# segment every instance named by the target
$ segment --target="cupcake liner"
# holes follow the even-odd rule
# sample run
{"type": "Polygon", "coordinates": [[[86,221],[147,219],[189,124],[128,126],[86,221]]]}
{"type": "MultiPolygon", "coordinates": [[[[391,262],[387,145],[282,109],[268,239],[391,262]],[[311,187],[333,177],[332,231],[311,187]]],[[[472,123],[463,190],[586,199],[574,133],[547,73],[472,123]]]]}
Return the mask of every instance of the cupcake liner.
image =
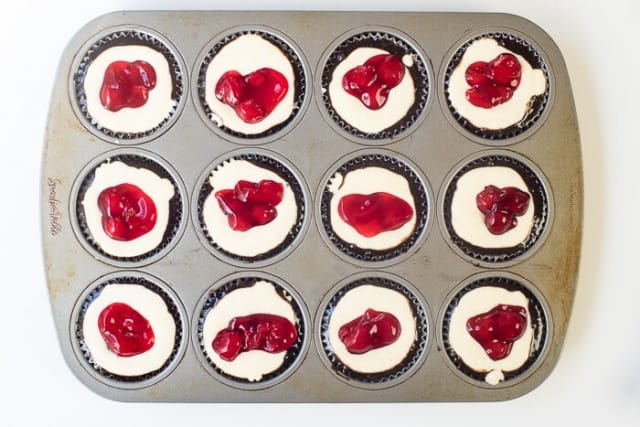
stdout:
{"type": "Polygon", "coordinates": [[[521,161],[508,155],[495,154],[481,157],[466,164],[451,178],[443,198],[443,215],[446,231],[452,243],[474,262],[480,262],[490,264],[513,262],[532,249],[542,239],[548,226],[550,215],[550,197],[547,192],[547,187],[533,169],[521,161]],[[518,172],[526,184],[531,195],[534,208],[534,220],[531,232],[526,240],[515,246],[506,248],[483,248],[469,243],[457,234],[452,224],[451,204],[458,180],[466,173],[476,168],[488,166],[507,166],[518,172]]]}
{"type": "Polygon", "coordinates": [[[529,42],[515,34],[497,31],[485,33],[474,37],[465,42],[453,55],[447,67],[444,78],[445,96],[447,107],[459,125],[467,131],[484,140],[491,141],[502,141],[517,137],[538,123],[549,104],[551,87],[551,75],[548,65],[539,51],[529,42]],[[494,130],[478,127],[473,124],[458,112],[451,103],[448,94],[448,87],[451,74],[461,61],[468,47],[476,41],[485,38],[495,39],[499,45],[524,58],[535,69],[541,69],[544,73],[546,80],[546,89],[543,94],[532,97],[530,108],[522,119],[508,127],[494,130]]]}
{"type": "Polygon", "coordinates": [[[91,288],[79,305],[79,310],[72,329],[72,333],[77,349],[89,368],[103,380],[109,382],[116,383],[118,387],[128,387],[147,386],[162,379],[161,374],[168,374],[171,366],[179,360],[182,351],[185,331],[183,327],[184,316],[174,297],[167,292],[164,287],[157,284],[137,273],[130,275],[124,273],[120,275],[115,275],[100,282],[91,288]],[[110,372],[96,363],[92,357],[91,352],[85,342],[82,329],[85,315],[89,307],[107,285],[132,284],[143,286],[161,297],[167,306],[168,311],[175,320],[176,330],[174,348],[167,360],[159,369],[141,375],[125,376],[110,372]]]}
{"type": "Polygon", "coordinates": [[[185,89],[184,79],[185,71],[181,61],[167,44],[151,33],[142,30],[122,29],[104,35],[88,47],[84,53],[72,77],[73,95],[79,116],[88,128],[101,137],[106,137],[110,140],[121,141],[134,143],[143,142],[153,137],[161,130],[166,130],[177,114],[181,105],[185,89]],[[111,47],[137,45],[153,48],[165,57],[170,68],[173,86],[171,97],[175,102],[165,119],[152,128],[141,132],[125,132],[107,128],[94,120],[88,112],[86,94],[84,90],[84,80],[90,65],[100,54],[111,47]]]}
{"type": "Polygon", "coordinates": [[[285,379],[285,375],[293,369],[304,352],[307,332],[306,318],[300,301],[293,291],[276,282],[268,277],[250,276],[242,276],[231,280],[218,287],[209,291],[204,298],[204,302],[198,305],[200,308],[196,315],[196,322],[194,332],[201,358],[214,373],[226,383],[237,387],[253,389],[267,387],[285,379]],[[276,290],[280,297],[289,303],[295,315],[295,324],[298,336],[296,341],[286,352],[282,365],[274,371],[264,374],[259,381],[250,381],[245,378],[240,378],[225,372],[216,365],[207,355],[205,347],[212,344],[204,341],[203,331],[206,318],[210,311],[227,295],[235,290],[253,286],[256,282],[263,280],[269,282],[276,290]]]}
{"type": "Polygon", "coordinates": [[[336,46],[327,58],[321,71],[321,99],[329,119],[341,131],[351,137],[364,140],[376,141],[397,139],[405,135],[418,122],[426,108],[430,92],[431,81],[428,67],[426,61],[413,45],[405,40],[400,36],[384,30],[363,32],[353,35],[336,46]],[[335,69],[351,52],[362,47],[373,47],[384,50],[400,57],[409,54],[414,62],[414,66],[405,68],[410,73],[416,87],[415,100],[403,118],[393,125],[376,133],[363,132],[344,120],[333,107],[328,88],[335,69]]]}
{"type": "Polygon", "coordinates": [[[330,243],[338,250],[340,254],[358,262],[372,263],[393,260],[409,252],[422,237],[429,221],[430,201],[426,184],[415,169],[393,155],[384,153],[371,153],[352,158],[331,173],[323,184],[323,189],[319,195],[319,213],[322,230],[330,243]],[[332,228],[330,206],[333,195],[328,188],[329,179],[339,173],[344,176],[348,173],[355,170],[373,166],[384,168],[406,178],[415,201],[416,226],[410,236],[404,241],[398,245],[384,250],[363,249],[342,239],[332,228]]]}
{"type": "Polygon", "coordinates": [[[303,185],[289,167],[267,154],[253,153],[237,154],[220,161],[213,169],[208,169],[197,195],[197,202],[196,211],[199,230],[204,236],[209,247],[229,260],[244,263],[255,263],[275,259],[294,243],[303,230],[307,213],[306,199],[303,185]],[[245,160],[259,167],[275,173],[288,183],[294,193],[297,209],[297,221],[291,228],[283,241],[275,247],[255,256],[242,256],[229,251],[217,244],[207,228],[204,218],[204,203],[213,190],[208,181],[211,172],[216,170],[225,162],[231,160],[245,160]]]}
{"type": "Polygon", "coordinates": [[[112,264],[124,266],[132,266],[141,265],[159,258],[172,247],[174,242],[178,237],[184,222],[185,210],[185,194],[175,177],[163,166],[156,161],[141,154],[122,153],[108,156],[102,161],[94,165],[83,177],[78,187],[75,199],[75,203],[72,208],[75,213],[77,226],[77,234],[86,242],[88,249],[104,261],[112,264]],[[85,212],[82,202],[85,194],[93,182],[95,175],[95,171],[100,165],[120,161],[132,167],[153,171],[159,177],[169,180],[175,189],[175,193],[169,202],[169,216],[166,230],[163,235],[161,243],[153,249],[141,255],[126,257],[111,254],[102,249],[94,239],[87,225],[85,212]]]}
{"type": "Polygon", "coordinates": [[[403,285],[389,278],[374,274],[370,277],[362,277],[350,282],[338,290],[322,307],[321,315],[318,320],[320,344],[330,368],[343,379],[351,383],[353,381],[365,388],[382,388],[392,386],[404,380],[417,369],[427,348],[429,335],[428,316],[425,308],[415,293],[403,285]],[[373,285],[397,291],[407,298],[416,322],[416,337],[413,344],[404,359],[397,365],[384,371],[372,373],[361,373],[344,364],[334,352],[329,335],[329,323],[334,310],[340,300],[350,291],[362,285],[373,285]]]}
{"type": "Polygon", "coordinates": [[[485,286],[500,287],[512,292],[518,291],[524,294],[529,301],[526,308],[530,316],[533,330],[533,337],[529,357],[519,368],[511,371],[503,371],[504,379],[499,385],[511,385],[514,381],[519,379],[537,363],[545,349],[547,339],[550,335],[549,330],[550,329],[545,309],[535,293],[517,279],[497,275],[493,276],[480,278],[463,287],[451,300],[445,310],[442,325],[442,334],[443,348],[453,367],[463,374],[465,379],[470,379],[484,386],[490,386],[485,380],[487,372],[478,372],[467,365],[451,346],[448,339],[451,316],[465,294],[475,289],[485,286]]]}
{"type": "Polygon", "coordinates": [[[269,32],[256,29],[248,29],[228,34],[214,44],[204,56],[199,66],[197,83],[196,85],[198,102],[203,111],[209,125],[223,134],[230,136],[240,142],[244,141],[253,142],[266,138],[270,139],[291,124],[299,115],[305,103],[306,94],[308,90],[307,75],[302,59],[289,43],[279,36],[269,32]],[[268,41],[280,49],[289,60],[293,68],[294,74],[294,102],[292,111],[288,118],[263,132],[255,134],[246,134],[234,130],[224,125],[218,125],[211,119],[213,112],[207,103],[205,98],[207,90],[214,90],[206,87],[206,74],[209,66],[216,56],[226,45],[244,35],[257,35],[268,41]]]}

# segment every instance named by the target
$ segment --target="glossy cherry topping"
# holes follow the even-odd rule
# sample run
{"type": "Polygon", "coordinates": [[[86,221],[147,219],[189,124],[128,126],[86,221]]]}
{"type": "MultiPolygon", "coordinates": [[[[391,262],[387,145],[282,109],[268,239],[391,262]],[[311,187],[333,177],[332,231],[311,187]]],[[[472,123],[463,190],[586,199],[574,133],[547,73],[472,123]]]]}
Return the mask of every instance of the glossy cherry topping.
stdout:
{"type": "Polygon", "coordinates": [[[272,68],[262,68],[244,76],[235,70],[226,71],[218,81],[215,88],[215,96],[219,101],[232,107],[236,113],[244,122],[252,124],[262,121],[273,111],[286,95],[288,90],[288,82],[284,75],[272,68]]]}
{"type": "Polygon", "coordinates": [[[343,342],[349,352],[356,354],[362,354],[372,350],[392,344],[399,338],[401,331],[400,323],[394,315],[386,312],[377,311],[369,308],[360,316],[341,326],[338,332],[339,339],[343,342]]]}
{"type": "Polygon", "coordinates": [[[101,104],[108,110],[116,112],[125,107],[132,108],[137,108],[143,106],[147,102],[149,92],[156,87],[156,74],[154,69],[149,63],[139,60],[134,62],[120,61],[113,62],[106,68],[100,93],[101,104]]]}
{"type": "Polygon", "coordinates": [[[465,76],[467,83],[472,87],[466,91],[466,97],[469,102],[476,106],[483,108],[491,108],[507,101],[512,97],[514,92],[519,87],[521,76],[521,66],[518,60],[513,54],[507,53],[502,53],[488,63],[483,61],[475,62],[468,66],[465,72],[465,76]]]}
{"type": "Polygon", "coordinates": [[[401,198],[385,192],[378,192],[367,195],[361,194],[349,194],[342,197],[337,205],[338,212],[343,221],[355,228],[358,233],[366,237],[372,237],[383,232],[393,230],[399,228],[408,222],[412,218],[414,211],[410,204],[401,198]]]}
{"type": "Polygon", "coordinates": [[[154,345],[155,337],[153,330],[148,320],[137,311],[125,303],[116,302],[109,305],[100,312],[98,319],[98,326],[100,333],[110,350],[119,356],[128,357],[141,354],[147,351],[154,345]]]}
{"type": "Polygon", "coordinates": [[[129,241],[137,238],[151,231],[157,222],[157,213],[154,201],[142,190],[133,184],[124,183],[104,189],[98,197],[98,205],[102,215],[102,225],[106,234],[113,239],[121,241],[129,241]]]}
{"type": "Polygon", "coordinates": [[[491,310],[468,319],[466,326],[469,333],[484,349],[487,355],[493,360],[499,360],[507,357],[510,353],[514,342],[518,340],[524,333],[527,323],[527,313],[525,308],[520,306],[506,305],[497,305],[491,310]]]}
{"type": "Polygon", "coordinates": [[[399,84],[403,79],[405,71],[405,67],[397,56],[390,54],[380,54],[370,58],[362,65],[356,66],[345,73],[342,80],[342,86],[347,93],[359,99],[368,109],[375,110],[382,108],[386,102],[388,98],[390,90],[399,84]]]}
{"type": "Polygon", "coordinates": [[[493,185],[485,186],[485,189],[476,196],[476,203],[478,208],[485,216],[485,224],[488,230],[493,234],[500,235],[505,233],[513,228],[517,225],[517,216],[521,216],[525,214],[529,205],[530,195],[527,193],[515,187],[509,187],[499,188],[493,185]]]}
{"type": "Polygon", "coordinates": [[[296,328],[293,323],[284,317],[272,314],[259,313],[246,316],[235,317],[229,322],[229,327],[218,332],[212,342],[213,349],[223,360],[232,361],[241,353],[253,350],[260,350],[272,353],[279,353],[287,350],[296,342],[298,335],[296,328]]]}
{"type": "Polygon", "coordinates": [[[282,201],[284,193],[284,188],[283,184],[272,180],[262,180],[257,183],[244,180],[238,181],[233,189],[226,189],[220,190],[214,193],[220,207],[228,218],[228,224],[233,230],[240,231],[245,231],[253,227],[267,224],[275,219],[277,215],[276,206],[282,201]]]}

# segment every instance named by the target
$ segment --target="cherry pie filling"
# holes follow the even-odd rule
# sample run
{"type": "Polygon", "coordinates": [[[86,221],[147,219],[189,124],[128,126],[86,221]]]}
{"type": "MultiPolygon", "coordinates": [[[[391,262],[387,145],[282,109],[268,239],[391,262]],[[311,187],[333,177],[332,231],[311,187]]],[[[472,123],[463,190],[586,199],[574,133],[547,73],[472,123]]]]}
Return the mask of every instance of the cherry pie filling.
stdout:
{"type": "Polygon", "coordinates": [[[342,79],[342,86],[345,91],[351,95],[359,99],[366,108],[373,110],[377,110],[383,107],[387,101],[391,90],[401,83],[405,73],[405,67],[399,58],[392,54],[379,54],[370,58],[362,65],[357,66],[346,72],[342,79]]]}
{"type": "Polygon", "coordinates": [[[217,82],[215,88],[215,95],[218,100],[234,109],[239,118],[248,124],[258,123],[267,117],[278,105],[287,94],[289,87],[287,80],[283,74],[276,70],[265,67],[244,75],[235,70],[231,70],[224,73],[217,82]]]}
{"type": "Polygon", "coordinates": [[[116,61],[111,63],[105,71],[102,86],[100,92],[100,99],[103,106],[109,111],[116,112],[124,108],[137,108],[145,105],[149,96],[149,92],[155,88],[156,84],[156,73],[152,65],[144,61],[138,60],[133,62],[123,61],[116,61]]]}

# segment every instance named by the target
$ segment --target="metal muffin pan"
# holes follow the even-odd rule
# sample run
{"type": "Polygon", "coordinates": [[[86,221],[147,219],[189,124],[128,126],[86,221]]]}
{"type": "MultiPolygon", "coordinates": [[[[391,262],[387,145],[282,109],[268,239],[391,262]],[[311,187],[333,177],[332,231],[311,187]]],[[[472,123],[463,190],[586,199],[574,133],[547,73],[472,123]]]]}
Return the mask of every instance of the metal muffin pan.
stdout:
{"type": "Polygon", "coordinates": [[[442,13],[148,11],[110,13],[89,23],[74,37],[63,54],[53,92],[45,140],[42,192],[43,239],[48,287],[58,336],[67,364],[79,380],[101,396],[124,401],[205,402],[319,402],[490,401],[511,399],[531,391],[548,377],[559,358],[576,287],[582,229],[582,165],[576,115],[567,70],[557,46],[541,28],[520,17],[502,14],[442,13]],[[271,154],[288,166],[301,185],[305,204],[300,231],[283,256],[251,263],[219,256],[198,228],[197,201],[208,168],[217,160],[239,153],[271,154]],[[426,218],[415,245],[395,259],[372,262],[352,259],[330,244],[320,216],[323,185],[343,160],[378,151],[407,159],[425,188],[426,218]],[[274,133],[247,140],[212,127],[200,103],[198,85],[201,64],[218,41],[237,31],[258,31],[281,36],[300,59],[299,70],[305,80],[294,117],[274,133]],[[84,240],[75,209],[83,178],[101,159],[130,154],[147,156],[167,169],[181,192],[182,210],[174,238],[158,253],[145,260],[110,259],[84,240]],[[530,250],[506,262],[478,261],[457,249],[447,231],[443,200],[450,180],[468,160],[489,156],[512,156],[539,174],[547,196],[545,228],[530,250]],[[543,58],[548,74],[547,104],[533,126],[512,138],[493,140],[481,138],[460,126],[450,112],[444,92],[448,62],[468,40],[485,33],[513,34],[527,40],[543,58]],[[427,96],[403,132],[370,139],[340,129],[324,105],[322,75],[324,65],[339,43],[360,32],[387,32],[407,43],[426,64],[427,96]],[[170,49],[182,92],[170,118],[156,132],[132,137],[102,132],[91,125],[77,101],[75,76],[90,45],[114,30],[152,34],[170,49]],[[238,384],[214,371],[199,347],[198,317],[213,293],[230,281],[247,276],[271,278],[295,300],[304,334],[294,357],[281,375],[258,384],[238,384]],[[124,381],[104,376],[89,364],[78,344],[77,320],[96,289],[115,277],[137,277],[169,296],[180,330],[167,368],[152,378],[124,381]],[[466,375],[456,368],[442,337],[448,309],[459,295],[489,277],[522,284],[537,301],[538,316],[547,320],[535,336],[543,337],[524,373],[493,386],[466,375]],[[340,297],[341,285],[351,286],[367,276],[401,290],[415,303],[421,326],[413,360],[405,370],[371,383],[346,378],[323,348],[323,311],[340,297]]]}

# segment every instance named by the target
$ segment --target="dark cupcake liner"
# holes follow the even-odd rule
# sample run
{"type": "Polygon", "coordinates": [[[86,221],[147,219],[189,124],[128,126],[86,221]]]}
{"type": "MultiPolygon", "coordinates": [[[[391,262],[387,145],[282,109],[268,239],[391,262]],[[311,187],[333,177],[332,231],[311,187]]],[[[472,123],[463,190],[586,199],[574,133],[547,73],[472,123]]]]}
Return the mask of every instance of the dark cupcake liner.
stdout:
{"type": "Polygon", "coordinates": [[[329,366],[337,375],[348,382],[354,382],[365,388],[381,388],[393,386],[407,378],[420,364],[427,349],[429,339],[429,328],[427,311],[416,294],[403,285],[390,278],[372,273],[370,277],[362,277],[348,283],[337,291],[322,308],[321,317],[317,320],[319,324],[319,334],[321,349],[327,358],[329,366]],[[344,364],[334,352],[329,338],[329,323],[334,310],[341,299],[350,291],[362,285],[372,285],[397,291],[407,298],[416,322],[416,337],[412,346],[403,360],[397,365],[384,371],[373,373],[361,373],[344,364]]]}
{"type": "Polygon", "coordinates": [[[172,247],[174,240],[178,238],[181,229],[184,222],[183,218],[186,214],[185,195],[175,176],[170,173],[167,169],[156,161],[142,154],[126,153],[110,155],[94,166],[82,177],[75,198],[75,204],[72,208],[77,224],[77,233],[86,243],[89,250],[106,262],[116,265],[132,267],[150,262],[158,258],[172,247]],[[107,252],[94,240],[86,221],[86,217],[82,201],[86,192],[93,182],[95,175],[95,170],[103,164],[120,161],[132,167],[150,170],[160,177],[169,180],[175,189],[175,193],[169,202],[169,216],[167,226],[160,244],[152,250],[140,255],[129,257],[118,256],[107,252]]]}
{"type": "Polygon", "coordinates": [[[98,135],[119,142],[123,141],[132,143],[143,142],[151,138],[162,129],[168,128],[170,124],[178,113],[185,90],[185,71],[181,61],[172,48],[153,34],[144,30],[124,29],[116,30],[103,36],[89,46],[82,56],[79,64],[75,70],[72,79],[73,92],[78,113],[91,130],[98,135]],[[125,132],[107,128],[94,120],[88,112],[86,94],[84,90],[84,79],[91,63],[103,52],[112,47],[130,45],[139,45],[151,48],[159,52],[165,57],[170,68],[173,86],[171,97],[176,103],[168,113],[164,120],[152,128],[141,132],[125,132]]]}
{"type": "Polygon", "coordinates": [[[198,305],[199,310],[196,314],[196,322],[194,332],[201,358],[214,373],[227,384],[241,388],[265,388],[283,380],[300,361],[304,353],[308,327],[302,303],[294,292],[267,276],[263,277],[258,274],[253,276],[249,275],[234,278],[218,287],[215,287],[206,294],[204,302],[198,305]],[[236,377],[223,371],[208,356],[204,347],[212,345],[204,342],[203,331],[205,320],[210,311],[227,295],[235,290],[252,286],[258,281],[266,281],[273,285],[280,297],[290,305],[295,315],[295,324],[298,336],[297,340],[286,352],[282,365],[274,371],[266,374],[258,381],[250,381],[245,378],[236,377]]]}
{"type": "Polygon", "coordinates": [[[466,164],[451,179],[443,198],[443,215],[445,227],[451,242],[473,261],[490,264],[513,262],[533,248],[543,237],[548,226],[551,206],[547,188],[542,179],[536,172],[523,162],[506,154],[491,154],[476,159],[466,164]],[[515,246],[503,248],[483,248],[472,244],[463,239],[456,233],[452,223],[451,203],[456,190],[458,180],[466,173],[478,167],[503,166],[512,168],[522,177],[532,198],[534,209],[534,220],[531,232],[526,240],[515,246]]]}
{"type": "Polygon", "coordinates": [[[371,153],[351,158],[334,171],[323,184],[323,188],[319,197],[319,214],[322,227],[327,239],[340,253],[357,262],[373,263],[393,260],[409,252],[419,241],[423,235],[428,225],[430,214],[430,200],[426,183],[413,167],[393,155],[384,153],[371,153]],[[329,180],[338,173],[346,176],[349,172],[367,167],[380,167],[403,176],[408,183],[415,202],[416,225],[412,233],[405,241],[394,247],[383,250],[363,249],[340,238],[331,225],[331,211],[330,206],[333,195],[328,189],[329,180]]]}
{"type": "Polygon", "coordinates": [[[104,381],[117,384],[118,387],[129,387],[146,386],[161,380],[160,374],[168,374],[169,369],[181,356],[186,331],[183,327],[185,319],[175,297],[171,295],[161,286],[138,273],[130,272],[125,272],[117,275],[112,275],[91,288],[83,299],[79,303],[79,310],[72,328],[72,335],[75,341],[76,348],[88,367],[104,381]],[[92,358],[90,348],[86,345],[82,329],[85,315],[89,307],[107,285],[129,284],[140,285],[160,296],[165,303],[169,312],[174,319],[176,327],[176,331],[173,350],[164,364],[158,369],[144,374],[132,376],[125,376],[113,373],[98,365],[92,358]]]}
{"type": "Polygon", "coordinates": [[[417,123],[426,109],[431,88],[431,81],[429,69],[426,61],[413,44],[390,30],[381,29],[361,32],[351,36],[336,46],[326,59],[321,72],[322,103],[329,118],[338,129],[350,136],[360,139],[375,141],[397,139],[401,137],[417,123]],[[413,59],[415,65],[406,69],[411,74],[416,90],[414,102],[405,115],[394,125],[375,133],[369,133],[361,131],[344,120],[333,107],[328,88],[331,81],[335,68],[356,49],[363,47],[373,47],[385,50],[400,57],[409,54],[413,59]]]}
{"type": "Polygon", "coordinates": [[[292,123],[302,112],[308,90],[307,73],[302,59],[299,54],[289,43],[279,36],[273,33],[256,29],[245,29],[224,36],[213,45],[204,56],[199,66],[196,88],[198,101],[210,125],[222,133],[239,140],[247,140],[247,142],[255,142],[261,139],[273,137],[292,123]],[[213,112],[207,103],[205,98],[207,90],[214,90],[206,87],[206,74],[209,66],[216,56],[226,45],[244,35],[258,35],[278,48],[289,60],[292,66],[294,74],[294,100],[292,112],[287,119],[260,133],[254,134],[246,134],[234,130],[226,126],[215,123],[211,118],[213,112]]]}
{"type": "Polygon", "coordinates": [[[266,154],[254,153],[239,153],[221,161],[206,173],[197,194],[197,204],[196,208],[198,231],[202,233],[211,249],[232,261],[243,263],[250,263],[265,262],[276,257],[292,246],[303,230],[307,213],[306,199],[303,185],[296,176],[293,171],[279,160],[266,154]],[[205,201],[214,190],[207,180],[211,173],[230,160],[245,160],[259,167],[275,173],[288,183],[294,194],[297,207],[297,220],[281,243],[275,247],[253,257],[238,255],[227,250],[216,243],[205,224],[203,210],[205,201]]]}
{"type": "Polygon", "coordinates": [[[463,129],[484,140],[493,141],[501,141],[516,137],[533,127],[541,118],[548,106],[550,100],[551,80],[551,73],[547,63],[538,49],[534,45],[523,38],[511,33],[496,31],[475,36],[464,43],[453,55],[447,67],[444,78],[445,96],[447,107],[457,122],[463,129]],[[522,119],[512,125],[502,129],[492,130],[475,126],[457,111],[451,103],[448,94],[448,85],[451,74],[461,61],[468,47],[476,41],[485,38],[495,39],[501,46],[522,57],[535,69],[541,69],[544,73],[546,80],[546,90],[543,94],[532,97],[530,108],[522,119]]]}
{"type": "Polygon", "coordinates": [[[550,335],[549,330],[550,328],[545,309],[541,302],[534,292],[517,279],[498,275],[479,278],[459,290],[451,300],[445,310],[442,323],[442,337],[443,347],[447,356],[454,367],[468,379],[475,381],[479,385],[493,387],[484,380],[488,372],[478,372],[468,366],[456,352],[449,342],[448,336],[451,317],[463,296],[472,290],[486,286],[500,287],[512,292],[517,291],[521,292],[529,299],[527,310],[531,318],[531,323],[533,330],[533,337],[529,356],[522,366],[512,371],[503,371],[505,379],[496,386],[511,385],[516,380],[532,369],[541,358],[541,354],[545,351],[547,339],[550,335]]]}

